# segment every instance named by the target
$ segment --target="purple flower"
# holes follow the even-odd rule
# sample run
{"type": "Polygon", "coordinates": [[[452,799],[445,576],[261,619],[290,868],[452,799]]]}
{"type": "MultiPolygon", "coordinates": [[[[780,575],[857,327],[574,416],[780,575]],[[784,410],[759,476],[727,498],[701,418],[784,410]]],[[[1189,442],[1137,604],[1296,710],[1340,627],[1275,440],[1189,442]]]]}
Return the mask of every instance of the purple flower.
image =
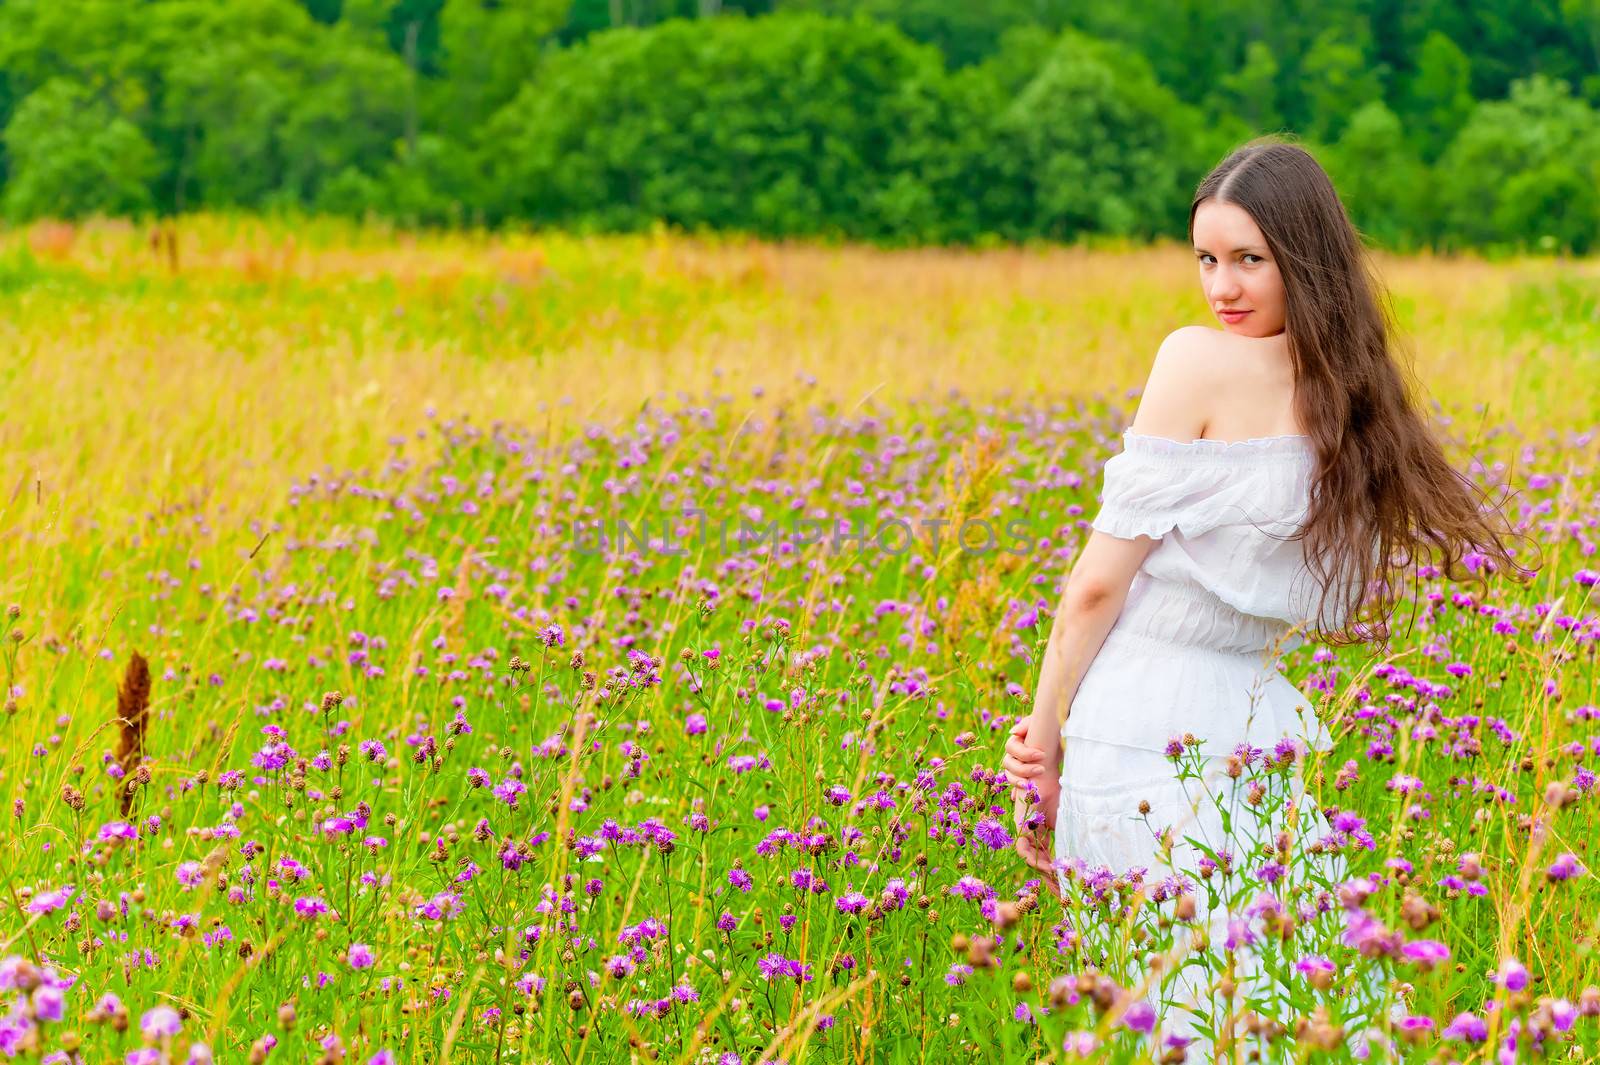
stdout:
{"type": "Polygon", "coordinates": [[[1460,1040],[1474,1042],[1481,1042],[1487,1038],[1487,1025],[1482,1019],[1470,1012],[1460,1012],[1441,1033],[1442,1038],[1449,1040],[1460,1040]]]}
{"type": "Polygon", "coordinates": [[[169,1006],[159,1005],[143,1013],[140,1020],[140,1028],[143,1035],[147,1040],[153,1041],[178,1035],[181,1029],[181,1016],[169,1006]]]}
{"type": "Polygon", "coordinates": [[[1283,877],[1287,871],[1286,867],[1279,863],[1273,862],[1264,865],[1256,871],[1257,878],[1266,883],[1270,884],[1275,883],[1283,877]]]}
{"type": "Polygon", "coordinates": [[[1100,1040],[1092,1031],[1069,1031],[1063,1042],[1063,1050],[1068,1054],[1088,1060],[1092,1060],[1100,1048],[1100,1040]]]}
{"type": "Polygon", "coordinates": [[[526,792],[526,786],[517,780],[508,778],[493,788],[493,794],[512,808],[516,808],[519,796],[526,792]]]}
{"type": "Polygon", "coordinates": [[[776,953],[769,953],[758,961],[758,969],[763,977],[770,980],[775,977],[788,976],[794,979],[797,984],[812,979],[811,966],[803,964],[795,960],[787,959],[776,953]]]}
{"type": "Polygon", "coordinates": [[[1404,944],[1401,950],[1402,957],[1426,970],[1449,959],[1450,951],[1447,945],[1439,941],[1431,940],[1419,940],[1404,944]]]}
{"type": "Polygon", "coordinates": [[[310,920],[321,914],[329,912],[328,904],[320,898],[312,896],[295,899],[294,908],[298,916],[304,919],[310,920]]]}
{"type": "Polygon", "coordinates": [[[1256,943],[1258,938],[1250,927],[1247,919],[1236,917],[1228,922],[1224,948],[1230,952],[1238,950],[1242,946],[1247,946],[1256,943]]]}
{"type": "Polygon", "coordinates": [[[1549,881],[1554,882],[1577,878],[1583,876],[1586,871],[1574,853],[1564,852],[1557,857],[1547,870],[1546,874],[1549,881]]]}
{"type": "Polygon", "coordinates": [[[97,838],[102,842],[108,842],[114,839],[126,839],[135,840],[139,837],[137,827],[125,821],[113,821],[104,824],[97,830],[97,838]]]}
{"type": "Polygon", "coordinates": [[[415,912],[426,919],[438,921],[453,917],[463,911],[465,907],[458,892],[442,891],[434,895],[431,899],[416,906],[415,912]]]}
{"type": "Polygon", "coordinates": [[[353,943],[347,951],[347,961],[352,969],[360,970],[372,967],[375,962],[375,956],[370,946],[362,943],[353,943]]]}
{"type": "Polygon", "coordinates": [[[1011,846],[1013,841],[1012,837],[1001,823],[994,819],[984,819],[977,822],[972,833],[981,842],[996,851],[1003,850],[1011,846]]]}
{"type": "Polygon", "coordinates": [[[1121,1023],[1131,1030],[1150,1035],[1154,1028],[1156,1020],[1156,1010],[1148,1001],[1140,1000],[1130,1005],[1123,1015],[1121,1023]]]}
{"type": "Polygon", "coordinates": [[[1496,981],[1504,986],[1508,991],[1515,992],[1520,991],[1527,987],[1529,980],[1529,976],[1525,967],[1516,958],[1508,958],[1503,960],[1499,968],[1496,981]]]}
{"type": "Polygon", "coordinates": [[[193,861],[185,861],[178,866],[175,874],[178,883],[187,891],[199,886],[203,878],[203,869],[199,862],[193,861]]]}
{"type": "Polygon", "coordinates": [[[836,906],[841,913],[860,913],[870,906],[872,900],[867,896],[857,891],[848,891],[836,899],[836,906]]]}
{"type": "Polygon", "coordinates": [[[996,892],[981,879],[967,875],[960,878],[957,883],[949,888],[949,892],[969,900],[987,898],[996,892]]]}
{"type": "Polygon", "coordinates": [[[44,892],[33,898],[28,905],[27,910],[32,913],[50,913],[62,908],[74,893],[75,889],[73,885],[67,885],[60,888],[44,892]]]}
{"type": "Polygon", "coordinates": [[[744,869],[730,869],[728,873],[729,883],[743,892],[749,892],[753,886],[753,881],[750,875],[744,869]]]}
{"type": "Polygon", "coordinates": [[[1310,955],[1294,963],[1295,970],[1311,979],[1318,976],[1331,977],[1335,971],[1333,963],[1325,957],[1318,955],[1310,955]]]}
{"type": "Polygon", "coordinates": [[[65,999],[62,988],[51,982],[47,982],[37,987],[33,992],[32,999],[35,1016],[38,1020],[53,1023],[61,1021],[64,1014],[65,999]]]}

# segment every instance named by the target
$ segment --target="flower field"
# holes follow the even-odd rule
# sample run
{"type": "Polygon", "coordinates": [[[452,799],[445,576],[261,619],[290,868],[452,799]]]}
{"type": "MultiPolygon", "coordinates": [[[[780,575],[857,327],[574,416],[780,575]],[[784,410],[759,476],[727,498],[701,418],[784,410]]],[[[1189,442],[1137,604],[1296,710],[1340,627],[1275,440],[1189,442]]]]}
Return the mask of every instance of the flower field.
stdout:
{"type": "Polygon", "coordinates": [[[115,223],[0,234],[1,445],[12,462],[0,489],[3,891],[0,895],[0,1056],[49,1062],[1198,1061],[1206,1057],[1155,1030],[1153,1004],[1180,974],[1207,984],[1213,1025],[1243,1021],[1207,1055],[1246,1060],[1579,1061],[1600,1057],[1600,693],[1596,686],[1600,273],[1592,262],[1381,259],[1449,452],[1482,485],[1506,488],[1536,579],[1453,584],[1421,566],[1390,653],[1309,645],[1288,655],[1288,671],[1338,737],[1333,752],[1239,751],[1257,803],[1231,812],[1246,841],[1200,869],[1132,877],[1074,868],[1060,897],[1017,855],[1001,746],[1028,711],[1053,609],[1157,343],[1205,311],[1181,248],[881,252],[670,237],[417,235],[323,223],[205,217],[157,233],[115,223]],[[1296,761],[1308,786],[1302,833],[1258,840],[1248,826],[1285,792],[1296,761]],[[1198,951],[1195,896],[1230,904],[1227,940],[1198,951]],[[1238,975],[1255,968],[1281,976],[1281,995],[1247,996],[1238,975]]]}

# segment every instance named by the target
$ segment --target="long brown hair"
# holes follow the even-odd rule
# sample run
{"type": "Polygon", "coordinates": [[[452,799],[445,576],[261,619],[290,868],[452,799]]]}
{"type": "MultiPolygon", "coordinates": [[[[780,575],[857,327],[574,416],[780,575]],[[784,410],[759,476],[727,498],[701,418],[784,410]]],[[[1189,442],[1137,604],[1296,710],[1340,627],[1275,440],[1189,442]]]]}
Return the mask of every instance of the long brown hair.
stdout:
{"type": "Polygon", "coordinates": [[[1434,561],[1449,580],[1475,579],[1487,587],[1485,569],[1525,581],[1535,570],[1522,570],[1504,543],[1513,534],[1500,507],[1448,461],[1417,400],[1420,390],[1412,366],[1397,356],[1399,334],[1389,294],[1329,178],[1309,152],[1280,135],[1266,135],[1235,149],[1198,184],[1188,216],[1191,245],[1196,211],[1203,201],[1234,204],[1248,212],[1263,234],[1280,270],[1285,290],[1287,340],[1294,373],[1296,414],[1315,444],[1318,459],[1306,522],[1291,539],[1304,539],[1307,564],[1322,590],[1315,618],[1308,621],[1317,638],[1330,645],[1390,641],[1389,623],[1408,573],[1420,562],[1434,561]]]}

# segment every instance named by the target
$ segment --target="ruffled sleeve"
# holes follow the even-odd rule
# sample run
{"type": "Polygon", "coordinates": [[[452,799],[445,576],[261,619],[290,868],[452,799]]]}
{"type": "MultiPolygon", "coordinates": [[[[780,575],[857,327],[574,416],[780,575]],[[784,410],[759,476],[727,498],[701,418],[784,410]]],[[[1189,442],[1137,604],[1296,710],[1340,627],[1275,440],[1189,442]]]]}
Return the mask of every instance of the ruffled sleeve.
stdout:
{"type": "Polygon", "coordinates": [[[1293,496],[1285,493],[1296,483],[1281,460],[1295,457],[1288,447],[1279,449],[1272,443],[1243,452],[1216,440],[1190,443],[1126,432],[1123,451],[1109,459],[1104,466],[1101,508],[1090,526],[1097,531],[1126,540],[1142,536],[1159,539],[1175,530],[1187,537],[1196,537],[1224,525],[1251,525],[1267,528],[1294,516],[1284,512],[1293,508],[1293,496]]]}

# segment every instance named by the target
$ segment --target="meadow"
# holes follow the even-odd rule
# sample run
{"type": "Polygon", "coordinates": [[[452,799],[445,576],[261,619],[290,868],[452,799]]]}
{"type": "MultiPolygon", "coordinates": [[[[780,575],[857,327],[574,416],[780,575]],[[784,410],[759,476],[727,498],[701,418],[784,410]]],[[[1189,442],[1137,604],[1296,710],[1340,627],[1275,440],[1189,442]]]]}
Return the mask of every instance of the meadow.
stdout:
{"type": "MultiPolygon", "coordinates": [[[[0,775],[6,888],[0,907],[0,1055],[47,1061],[891,1061],[1184,1060],[1147,1033],[1152,956],[1190,941],[1182,893],[1168,880],[1081,876],[1059,900],[1017,856],[1000,748],[1030,704],[1051,614],[1157,343],[1176,326],[1209,320],[1184,246],[893,251],[667,235],[419,234],[340,222],[199,216],[170,228],[42,223],[1,233],[0,607],[7,610],[0,775]],[[853,530],[1019,521],[1027,550],[975,549],[955,536],[808,537],[804,521],[853,530]]],[[[1336,749],[1301,769],[1330,826],[1204,878],[1241,916],[1226,953],[1281,970],[1294,992],[1269,1002],[1218,993],[1219,1010],[1254,1016],[1236,1060],[1593,1060],[1600,1052],[1595,527],[1600,518],[1600,262],[1378,256],[1441,437],[1475,481],[1513,492],[1507,510],[1540,550],[1536,580],[1451,583],[1424,566],[1390,654],[1312,644],[1289,654],[1289,674],[1335,729],[1336,749]],[[1345,992],[1364,973],[1411,990],[1368,1045],[1345,992]],[[1348,875],[1323,879],[1311,850],[1338,851],[1348,875]]],[[[1285,769],[1268,756],[1247,767],[1276,796],[1285,769]]]]}

